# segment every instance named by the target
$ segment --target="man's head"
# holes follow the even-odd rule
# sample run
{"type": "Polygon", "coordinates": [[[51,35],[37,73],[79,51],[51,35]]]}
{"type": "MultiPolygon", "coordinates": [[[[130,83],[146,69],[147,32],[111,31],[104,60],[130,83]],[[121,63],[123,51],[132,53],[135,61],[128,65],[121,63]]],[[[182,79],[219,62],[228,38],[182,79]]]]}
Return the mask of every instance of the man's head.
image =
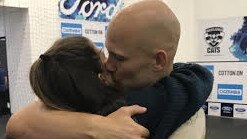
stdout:
{"type": "Polygon", "coordinates": [[[170,74],[172,70],[173,60],[176,52],[179,39],[180,35],[180,26],[179,22],[176,17],[173,13],[163,2],[156,0],[145,0],[129,6],[118,13],[113,19],[109,26],[106,41],[106,46],[109,52],[109,56],[106,63],[106,68],[111,74],[117,85],[126,88],[137,88],[152,85],[160,79],[170,74]]]}

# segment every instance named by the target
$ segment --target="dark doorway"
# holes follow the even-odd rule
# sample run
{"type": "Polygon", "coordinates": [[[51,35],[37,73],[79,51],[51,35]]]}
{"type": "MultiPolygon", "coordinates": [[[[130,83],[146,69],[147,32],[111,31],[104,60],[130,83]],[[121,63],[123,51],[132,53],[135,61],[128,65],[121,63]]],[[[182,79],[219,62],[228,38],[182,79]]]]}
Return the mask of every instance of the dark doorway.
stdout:
{"type": "Polygon", "coordinates": [[[0,37],[0,116],[3,115],[9,115],[10,113],[10,100],[9,95],[8,78],[8,71],[7,60],[6,43],[6,37],[0,37]]]}

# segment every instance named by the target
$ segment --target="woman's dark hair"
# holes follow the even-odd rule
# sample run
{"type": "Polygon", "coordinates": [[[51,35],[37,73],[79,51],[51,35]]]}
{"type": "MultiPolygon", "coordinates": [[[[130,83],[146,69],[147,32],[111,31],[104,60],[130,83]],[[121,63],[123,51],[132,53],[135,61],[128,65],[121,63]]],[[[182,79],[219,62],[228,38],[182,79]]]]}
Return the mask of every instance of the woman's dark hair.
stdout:
{"type": "Polygon", "coordinates": [[[30,80],[31,86],[35,93],[47,106],[52,108],[72,111],[83,112],[89,112],[89,113],[106,115],[114,111],[118,108],[124,104],[120,101],[115,100],[121,97],[121,93],[116,91],[112,88],[106,86],[102,83],[98,77],[98,74],[102,72],[101,61],[98,53],[97,53],[93,43],[88,39],[84,37],[68,37],[60,39],[54,43],[52,47],[49,49],[37,60],[33,64],[30,71],[30,80]]]}

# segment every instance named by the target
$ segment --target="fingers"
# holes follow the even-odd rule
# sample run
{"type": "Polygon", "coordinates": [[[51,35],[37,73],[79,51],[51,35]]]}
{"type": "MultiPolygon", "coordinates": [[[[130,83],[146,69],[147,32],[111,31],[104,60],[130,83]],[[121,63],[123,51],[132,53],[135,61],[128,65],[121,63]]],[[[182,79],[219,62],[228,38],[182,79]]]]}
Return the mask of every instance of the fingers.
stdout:
{"type": "Polygon", "coordinates": [[[128,106],[122,107],[119,109],[128,115],[128,116],[132,116],[138,114],[142,114],[146,112],[147,110],[147,108],[139,106],[140,105],[131,105],[133,106],[128,106]]]}
{"type": "Polygon", "coordinates": [[[141,131],[141,137],[144,139],[148,138],[150,134],[149,130],[143,127],[140,128],[142,128],[141,131]]]}
{"type": "Polygon", "coordinates": [[[121,126],[121,130],[118,130],[124,133],[124,135],[128,135],[129,137],[127,138],[138,139],[145,139],[149,137],[149,130],[135,122],[131,117],[134,115],[139,114],[145,113],[148,110],[144,107],[143,107],[136,105],[132,105],[134,106],[128,106],[122,107],[116,111],[108,115],[107,118],[108,118],[114,121],[120,128],[121,126]]]}
{"type": "MultiPolygon", "coordinates": [[[[147,110],[147,108],[139,106],[140,105],[131,105],[133,106],[128,106],[120,108],[120,110],[121,108],[123,112],[124,111],[127,115],[131,117],[132,116],[138,114],[142,114],[146,112],[147,110]]],[[[149,133],[148,129],[145,128],[145,127],[138,125],[138,127],[137,127],[140,133],[142,138],[144,139],[148,138],[150,133],[149,133]]]]}
{"type": "Polygon", "coordinates": [[[142,107],[138,105],[133,105],[131,106],[125,106],[120,108],[116,111],[108,115],[110,117],[116,117],[114,118],[123,117],[130,117],[137,114],[142,114],[146,112],[148,110],[144,107],[142,107]]]}
{"type": "Polygon", "coordinates": [[[146,139],[148,138],[150,134],[148,130],[149,129],[147,129],[144,127],[136,123],[134,123],[134,124],[130,126],[129,124],[128,129],[129,130],[126,130],[125,134],[128,133],[129,137],[127,138],[136,139],[146,139]]]}
{"type": "Polygon", "coordinates": [[[136,135],[140,138],[148,138],[150,134],[149,131],[149,130],[142,126],[136,123],[135,122],[134,127],[136,129],[133,129],[134,133],[132,133],[136,135]]]}
{"type": "MultiPolygon", "coordinates": [[[[124,115],[130,119],[132,120],[131,116],[138,114],[142,114],[146,112],[147,110],[147,108],[139,106],[140,105],[131,105],[133,106],[128,106],[122,107],[118,110],[120,115],[117,116],[120,117],[124,115]]],[[[150,133],[149,133],[148,129],[147,129],[144,127],[134,122],[133,124],[135,125],[136,131],[139,134],[137,135],[142,135],[140,136],[138,137],[140,138],[141,136],[141,138],[145,139],[148,138],[150,133]]]]}

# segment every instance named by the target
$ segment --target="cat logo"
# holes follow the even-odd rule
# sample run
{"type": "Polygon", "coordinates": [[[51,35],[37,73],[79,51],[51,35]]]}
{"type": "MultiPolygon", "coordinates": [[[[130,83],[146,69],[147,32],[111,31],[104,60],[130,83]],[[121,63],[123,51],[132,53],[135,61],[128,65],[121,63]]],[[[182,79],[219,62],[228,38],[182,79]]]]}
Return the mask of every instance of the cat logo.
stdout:
{"type": "Polygon", "coordinates": [[[220,53],[220,47],[217,46],[222,42],[222,41],[225,34],[223,31],[223,28],[221,27],[209,27],[211,28],[207,28],[205,31],[205,34],[204,35],[206,43],[210,46],[207,49],[207,53],[220,53]]]}

